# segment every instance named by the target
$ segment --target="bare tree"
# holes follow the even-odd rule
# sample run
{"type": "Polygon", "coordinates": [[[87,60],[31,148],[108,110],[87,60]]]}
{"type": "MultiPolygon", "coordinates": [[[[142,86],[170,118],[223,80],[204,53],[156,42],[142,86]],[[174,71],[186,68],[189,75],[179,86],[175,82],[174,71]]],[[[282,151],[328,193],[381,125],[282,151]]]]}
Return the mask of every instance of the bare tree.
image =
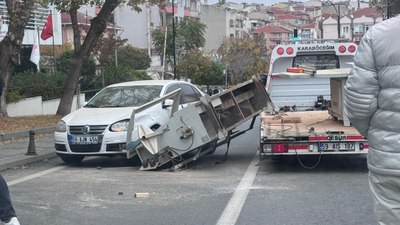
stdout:
{"type": "MultiPolygon", "coordinates": [[[[88,61],[89,57],[101,36],[107,27],[107,23],[116,7],[121,4],[127,4],[137,11],[141,11],[139,4],[143,4],[147,0],[107,0],[103,1],[99,0],[75,0],[71,1],[57,0],[51,0],[51,2],[57,6],[59,10],[70,13],[74,36],[74,54],[71,60],[71,68],[68,74],[63,88],[63,92],[59,106],[57,111],[57,115],[64,116],[70,113],[74,94],[82,70],[82,66],[88,61]],[[90,27],[82,44],[80,40],[81,39],[79,29],[77,18],[77,11],[81,5],[90,4],[94,3],[101,4],[101,9],[97,16],[90,21],[90,27]]],[[[149,2],[153,2],[153,0],[148,0],[149,2]]]]}
{"type": "Polygon", "coordinates": [[[225,39],[220,47],[219,46],[218,52],[222,57],[222,62],[226,67],[230,75],[230,84],[236,84],[248,80],[251,76],[256,74],[260,75],[262,73],[266,71],[266,64],[262,57],[261,50],[256,41],[248,37],[244,38],[229,38],[225,39]]]}

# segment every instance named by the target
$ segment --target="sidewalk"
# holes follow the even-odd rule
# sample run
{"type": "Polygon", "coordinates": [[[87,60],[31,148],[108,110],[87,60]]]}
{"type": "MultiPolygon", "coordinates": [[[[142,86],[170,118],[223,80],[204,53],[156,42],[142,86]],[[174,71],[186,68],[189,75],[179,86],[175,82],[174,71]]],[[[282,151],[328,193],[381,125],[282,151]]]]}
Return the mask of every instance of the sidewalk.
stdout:
{"type": "Polygon", "coordinates": [[[26,164],[32,163],[56,156],[54,148],[54,144],[53,140],[55,128],[51,127],[49,128],[43,128],[35,129],[34,148],[31,147],[30,153],[37,153],[35,154],[27,155],[30,140],[29,135],[29,131],[18,132],[12,133],[6,133],[0,134],[0,171],[19,166],[26,164]]]}

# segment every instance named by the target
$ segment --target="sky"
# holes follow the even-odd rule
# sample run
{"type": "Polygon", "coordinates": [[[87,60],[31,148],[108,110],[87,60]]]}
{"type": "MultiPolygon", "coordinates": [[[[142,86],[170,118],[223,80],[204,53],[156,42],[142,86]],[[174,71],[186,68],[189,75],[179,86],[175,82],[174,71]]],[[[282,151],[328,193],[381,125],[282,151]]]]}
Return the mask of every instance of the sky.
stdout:
{"type": "MultiPolygon", "coordinates": [[[[226,0],[226,2],[243,3],[255,3],[264,4],[266,6],[272,5],[272,4],[280,2],[286,2],[289,0],[226,0]]],[[[208,4],[213,4],[218,3],[218,0],[208,0],[208,4]]],[[[299,1],[303,1],[305,0],[301,0],[299,1]]],[[[203,0],[202,1],[203,3],[203,0]]]]}

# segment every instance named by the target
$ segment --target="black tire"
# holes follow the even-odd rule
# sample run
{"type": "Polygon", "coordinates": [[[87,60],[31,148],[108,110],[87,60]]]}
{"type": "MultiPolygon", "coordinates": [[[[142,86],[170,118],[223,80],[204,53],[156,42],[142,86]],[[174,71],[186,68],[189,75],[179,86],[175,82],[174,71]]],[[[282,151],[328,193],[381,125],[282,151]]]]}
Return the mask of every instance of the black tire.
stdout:
{"type": "Polygon", "coordinates": [[[81,162],[84,158],[86,156],[80,155],[71,155],[61,154],[57,154],[64,162],[68,164],[73,163],[77,163],[81,162]]]}

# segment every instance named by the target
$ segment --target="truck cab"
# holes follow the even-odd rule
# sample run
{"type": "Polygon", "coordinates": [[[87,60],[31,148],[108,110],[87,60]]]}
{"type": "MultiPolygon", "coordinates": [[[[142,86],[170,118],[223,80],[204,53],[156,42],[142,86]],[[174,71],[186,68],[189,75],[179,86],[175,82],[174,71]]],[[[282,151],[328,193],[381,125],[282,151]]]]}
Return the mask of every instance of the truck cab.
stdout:
{"type": "Polygon", "coordinates": [[[265,87],[274,106],[276,114],[261,113],[260,155],[270,156],[281,155],[316,155],[339,154],[366,154],[368,150],[367,140],[351,125],[344,111],[343,102],[343,92],[347,77],[351,72],[353,60],[358,46],[354,43],[348,42],[320,40],[322,41],[300,41],[276,46],[272,51],[269,71],[265,87]]]}
{"type": "Polygon", "coordinates": [[[356,44],[349,42],[317,41],[308,41],[302,42],[301,41],[284,45],[278,45],[272,50],[266,88],[272,99],[277,110],[286,107],[295,107],[300,110],[307,110],[312,109],[318,96],[322,96],[326,100],[331,100],[331,89],[330,85],[332,76],[344,76],[343,74],[349,74],[357,48],[356,44]]]}

